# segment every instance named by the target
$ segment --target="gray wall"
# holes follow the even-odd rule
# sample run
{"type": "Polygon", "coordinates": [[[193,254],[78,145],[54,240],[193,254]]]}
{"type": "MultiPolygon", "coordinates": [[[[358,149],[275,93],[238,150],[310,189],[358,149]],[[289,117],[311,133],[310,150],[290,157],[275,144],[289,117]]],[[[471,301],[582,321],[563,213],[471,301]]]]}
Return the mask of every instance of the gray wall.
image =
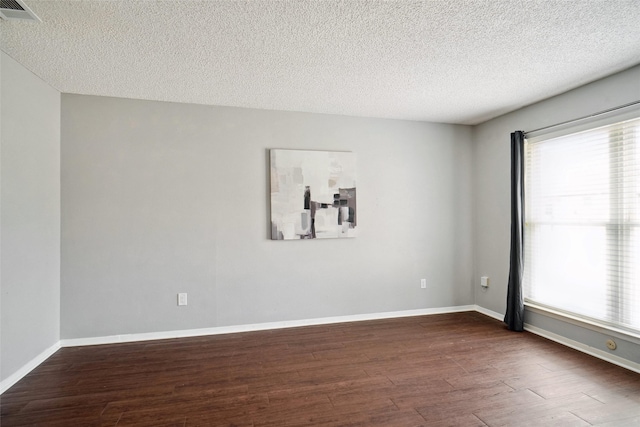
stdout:
{"type": "MultiPolygon", "coordinates": [[[[476,304],[499,313],[505,313],[506,291],[509,267],[510,224],[510,133],[516,130],[529,131],[640,100],[640,66],[623,72],[484,123],[475,127],[473,138],[475,221],[474,255],[476,285],[481,275],[491,276],[491,286],[485,291],[478,286],[474,286],[476,304]]],[[[606,351],[605,340],[594,337],[596,333],[550,318],[542,319],[543,315],[528,312],[525,321],[531,324],[590,346],[606,351]]],[[[635,348],[634,352],[617,353],[623,357],[627,354],[636,354],[630,359],[640,364],[640,345],[630,345],[635,348]]]]}
{"type": "Polygon", "coordinates": [[[1,184],[0,232],[1,336],[1,380],[5,379],[47,349],[57,344],[60,338],[60,93],[46,84],[4,53],[0,52],[1,70],[1,162],[0,166],[1,184]]]}
{"type": "Polygon", "coordinates": [[[471,128],[464,126],[168,103],[63,94],[62,99],[62,249],[61,334],[64,339],[245,324],[472,304],[472,157],[471,128]],[[358,238],[315,241],[269,241],[268,148],[354,151],[358,161],[358,238]],[[176,293],[188,292],[189,306],[177,307],[176,293]],[[425,276],[429,288],[421,290],[419,281],[425,276]]]}

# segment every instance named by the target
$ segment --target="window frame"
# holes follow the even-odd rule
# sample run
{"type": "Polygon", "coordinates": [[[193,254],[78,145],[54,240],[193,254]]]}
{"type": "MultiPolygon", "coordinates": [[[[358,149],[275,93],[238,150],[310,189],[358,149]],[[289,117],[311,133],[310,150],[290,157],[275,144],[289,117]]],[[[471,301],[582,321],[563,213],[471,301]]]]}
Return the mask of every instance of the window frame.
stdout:
{"type": "MultiPolygon", "coordinates": [[[[530,152],[529,145],[538,142],[598,128],[603,126],[612,125],[634,119],[640,119],[640,105],[634,105],[621,111],[613,111],[547,128],[525,134],[525,166],[530,152]]],[[[593,318],[535,301],[525,296],[524,303],[528,310],[539,313],[598,332],[616,336],[640,344],[640,330],[628,329],[611,322],[593,318]]],[[[624,213],[615,208],[615,204],[611,204],[612,208],[609,220],[605,225],[607,235],[613,234],[617,236],[622,234],[624,239],[629,239],[634,228],[640,229],[640,221],[625,225],[623,217],[624,213]]],[[[525,185],[524,232],[526,237],[531,231],[531,224],[527,215],[527,206],[531,203],[526,190],[530,188],[527,182],[529,173],[525,172],[525,185]]],[[[623,186],[619,184],[624,182],[624,178],[620,178],[609,184],[616,191],[609,194],[610,199],[617,197],[623,190],[623,186]]],[[[623,299],[615,298],[618,308],[616,320],[623,318],[625,309],[623,299]]],[[[614,288],[617,293],[624,292],[624,287],[616,277],[614,288]]],[[[609,153],[616,141],[609,137],[609,153]]],[[[622,127],[609,130],[610,135],[619,132],[622,127]]],[[[530,273],[529,266],[525,265],[524,274],[530,273]]],[[[620,259],[626,255],[622,253],[615,254],[620,259]]],[[[607,313],[607,318],[612,319],[611,313],[607,313]]],[[[640,152],[635,152],[634,156],[640,156],[640,152]]],[[[621,246],[628,248],[629,244],[621,246]]],[[[608,270],[607,275],[612,275],[608,270]]],[[[609,292],[609,281],[607,287],[609,292]]],[[[607,302],[606,307],[610,307],[607,302]]]]}

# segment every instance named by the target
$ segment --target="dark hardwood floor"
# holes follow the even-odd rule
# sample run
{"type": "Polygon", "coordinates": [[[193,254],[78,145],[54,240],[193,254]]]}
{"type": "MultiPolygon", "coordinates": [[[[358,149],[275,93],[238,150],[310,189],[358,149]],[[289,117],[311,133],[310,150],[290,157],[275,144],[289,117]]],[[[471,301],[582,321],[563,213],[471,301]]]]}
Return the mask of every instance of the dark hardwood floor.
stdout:
{"type": "Polygon", "coordinates": [[[226,335],[86,347],[63,348],[1,396],[1,426],[267,426],[589,426],[640,426],[640,375],[530,334],[509,332],[497,321],[475,312],[461,313],[361,322],[226,335]]]}

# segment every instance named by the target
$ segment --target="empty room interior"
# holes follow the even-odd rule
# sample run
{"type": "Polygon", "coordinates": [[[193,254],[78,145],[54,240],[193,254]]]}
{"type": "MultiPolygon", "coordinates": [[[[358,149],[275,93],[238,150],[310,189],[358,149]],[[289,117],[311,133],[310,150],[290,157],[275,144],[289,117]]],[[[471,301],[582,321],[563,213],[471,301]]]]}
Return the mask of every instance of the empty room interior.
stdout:
{"type": "Polygon", "coordinates": [[[640,426],[640,2],[633,0],[278,1],[2,0],[0,15],[0,322],[0,426],[524,426],[640,426]]]}

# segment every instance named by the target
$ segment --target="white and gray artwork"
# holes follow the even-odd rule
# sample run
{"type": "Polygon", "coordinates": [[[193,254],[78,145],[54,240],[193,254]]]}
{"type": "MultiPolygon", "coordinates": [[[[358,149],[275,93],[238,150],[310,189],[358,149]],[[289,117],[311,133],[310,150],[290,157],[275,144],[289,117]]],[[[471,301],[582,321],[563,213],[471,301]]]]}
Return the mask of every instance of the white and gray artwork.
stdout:
{"type": "Polygon", "coordinates": [[[271,198],[271,239],[282,240],[355,237],[357,224],[356,205],[356,169],[355,154],[348,152],[335,152],[271,149],[270,154],[271,198]]]}

